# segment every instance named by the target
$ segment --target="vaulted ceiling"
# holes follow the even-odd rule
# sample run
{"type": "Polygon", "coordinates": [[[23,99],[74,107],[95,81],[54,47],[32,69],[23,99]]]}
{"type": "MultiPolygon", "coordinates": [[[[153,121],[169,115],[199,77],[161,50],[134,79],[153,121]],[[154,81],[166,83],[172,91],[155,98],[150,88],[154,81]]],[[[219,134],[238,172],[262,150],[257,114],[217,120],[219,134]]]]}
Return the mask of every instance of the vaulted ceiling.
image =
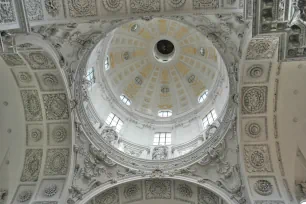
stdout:
{"type": "MultiPolygon", "coordinates": [[[[233,203],[276,204],[297,203],[306,198],[305,113],[305,96],[303,92],[305,73],[305,5],[303,1],[224,1],[212,0],[172,1],[154,0],[144,1],[105,0],[101,1],[91,0],[0,0],[0,29],[10,31],[1,33],[0,90],[1,95],[0,154],[0,202],[16,204],[56,204],[60,203],[79,204],[90,202],[109,204],[127,203],[124,196],[124,188],[129,184],[136,184],[125,194],[138,197],[127,202],[152,202],[153,198],[170,197],[172,203],[180,203],[175,198],[191,203],[217,203],[212,198],[217,197],[219,202],[233,203]],[[225,63],[230,81],[230,98],[225,117],[217,133],[200,148],[181,158],[165,161],[146,161],[120,153],[116,148],[109,146],[102,137],[94,144],[92,135],[99,135],[86,116],[82,115],[83,105],[89,99],[85,89],[84,74],[88,57],[96,45],[111,35],[112,39],[105,54],[109,56],[110,70],[103,72],[117,97],[122,93],[131,98],[133,109],[148,115],[155,115],[157,110],[170,107],[179,114],[192,109],[199,93],[205,88],[210,89],[217,74],[216,70],[222,57],[225,63]],[[148,55],[148,46],[155,37],[163,35],[176,40],[180,50],[177,60],[170,66],[157,65],[148,55]],[[171,98],[162,99],[161,87],[154,85],[154,81],[170,86],[171,98]],[[195,73],[199,86],[192,86],[186,82],[189,73],[195,73]],[[142,77],[143,87],[130,86],[138,75],[142,77]],[[198,54],[202,45],[205,49],[204,56],[198,54]],[[178,188],[181,180],[188,187],[178,188]],[[139,27],[132,31],[136,21],[139,27]],[[182,84],[181,92],[177,82],[182,84]],[[205,71],[198,67],[206,66],[205,71]],[[212,44],[218,51],[211,49],[212,44]]],[[[104,68],[105,57],[100,65],[104,68]]]]}
{"type": "Polygon", "coordinates": [[[202,34],[190,26],[168,19],[156,18],[149,22],[140,20],[130,22],[121,26],[110,33],[112,37],[104,60],[109,60],[110,68],[106,69],[104,63],[100,66],[116,98],[120,101],[120,95],[123,94],[132,102],[130,107],[144,114],[157,117],[158,110],[172,110],[174,116],[193,110],[201,105],[198,101],[199,96],[206,90],[213,91],[219,73],[223,62],[218,56],[218,53],[210,41],[202,34]],[[165,62],[159,61],[153,54],[159,51],[154,51],[156,43],[162,39],[167,39],[174,44],[174,54],[169,61],[165,62]],[[135,81],[137,77],[141,80],[141,84],[137,84],[135,81]],[[133,31],[133,25],[138,27],[133,31]]]}

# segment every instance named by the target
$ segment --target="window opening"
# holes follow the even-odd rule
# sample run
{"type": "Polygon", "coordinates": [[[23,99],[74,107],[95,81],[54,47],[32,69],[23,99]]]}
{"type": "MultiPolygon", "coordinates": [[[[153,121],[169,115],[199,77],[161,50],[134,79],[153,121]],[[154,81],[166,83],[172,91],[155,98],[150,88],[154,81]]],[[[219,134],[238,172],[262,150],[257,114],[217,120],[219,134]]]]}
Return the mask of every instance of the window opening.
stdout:
{"type": "Polygon", "coordinates": [[[105,62],[105,70],[108,70],[110,67],[110,60],[108,55],[107,54],[104,64],[105,62]]]}
{"type": "Polygon", "coordinates": [[[94,71],[93,67],[92,67],[88,69],[86,74],[86,78],[91,84],[91,85],[95,82],[94,71]]]}
{"type": "Polygon", "coordinates": [[[135,83],[138,85],[141,85],[142,84],[142,80],[141,77],[137,76],[135,79],[135,83]]]}
{"type": "Polygon", "coordinates": [[[206,99],[208,94],[208,90],[206,90],[199,96],[198,101],[200,103],[201,103],[206,99]]]}
{"type": "Polygon", "coordinates": [[[159,133],[155,133],[154,136],[153,145],[171,145],[171,133],[169,132],[157,132],[159,133]]]}
{"type": "Polygon", "coordinates": [[[115,129],[117,132],[121,132],[120,131],[123,125],[123,121],[117,116],[113,113],[110,113],[107,118],[106,120],[106,124],[111,127],[115,127],[115,129]]]}
{"type": "Polygon", "coordinates": [[[131,105],[131,101],[124,95],[121,95],[120,98],[122,102],[129,106],[131,105]]]}
{"type": "Polygon", "coordinates": [[[212,110],[202,119],[202,123],[204,131],[206,128],[207,130],[208,125],[210,125],[217,119],[217,115],[214,109],[212,110]]]}
{"type": "Polygon", "coordinates": [[[159,117],[171,117],[172,115],[172,111],[170,110],[167,110],[163,111],[159,111],[158,114],[159,117]]]}

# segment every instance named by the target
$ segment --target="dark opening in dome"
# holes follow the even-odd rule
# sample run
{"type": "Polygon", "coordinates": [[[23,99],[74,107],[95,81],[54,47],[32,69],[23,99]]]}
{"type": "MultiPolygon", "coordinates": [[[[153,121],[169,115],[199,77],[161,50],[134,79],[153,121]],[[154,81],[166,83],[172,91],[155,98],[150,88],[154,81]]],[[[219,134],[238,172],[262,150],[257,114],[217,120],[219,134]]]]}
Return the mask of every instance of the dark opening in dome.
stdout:
{"type": "Polygon", "coordinates": [[[161,40],[159,41],[158,41],[156,46],[158,51],[162,54],[167,55],[173,52],[174,48],[174,47],[173,43],[167,40],[161,40]]]}

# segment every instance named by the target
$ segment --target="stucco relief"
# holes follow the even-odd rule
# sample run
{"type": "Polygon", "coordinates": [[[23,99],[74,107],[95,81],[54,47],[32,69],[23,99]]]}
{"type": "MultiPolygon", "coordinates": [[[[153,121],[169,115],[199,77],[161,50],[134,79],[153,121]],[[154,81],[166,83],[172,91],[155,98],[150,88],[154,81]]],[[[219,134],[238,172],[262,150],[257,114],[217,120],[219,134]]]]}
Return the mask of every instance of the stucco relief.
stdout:
{"type": "Polygon", "coordinates": [[[168,147],[166,146],[156,146],[158,147],[154,147],[152,155],[152,160],[164,160],[168,158],[168,147]]]}
{"type": "Polygon", "coordinates": [[[215,9],[219,7],[219,1],[217,0],[193,0],[193,8],[196,9],[215,9]]]}
{"type": "Polygon", "coordinates": [[[265,196],[267,198],[272,198],[272,196],[275,200],[279,200],[281,197],[279,186],[275,176],[249,176],[248,179],[249,186],[251,190],[251,195],[255,198],[261,197],[262,198],[257,200],[265,200],[265,196]]]}
{"type": "Polygon", "coordinates": [[[245,69],[244,68],[243,82],[246,84],[250,84],[250,83],[254,84],[261,83],[266,83],[269,81],[272,64],[271,62],[264,62],[260,63],[247,63],[245,69]]]}
{"type": "Polygon", "coordinates": [[[40,101],[37,90],[21,90],[21,95],[23,102],[25,113],[26,122],[27,121],[43,121],[42,112],[40,101]]]}
{"type": "Polygon", "coordinates": [[[23,182],[35,182],[39,179],[38,178],[40,171],[42,159],[43,150],[41,149],[27,149],[25,153],[25,160],[22,175],[20,181],[23,182]]]}
{"type": "Polygon", "coordinates": [[[157,179],[153,179],[151,180],[146,180],[145,183],[145,195],[146,199],[171,199],[171,181],[169,180],[157,179]]]}
{"type": "Polygon", "coordinates": [[[119,197],[118,188],[116,187],[111,189],[110,189],[98,195],[95,199],[95,203],[98,204],[119,204],[119,197]]]}
{"type": "Polygon", "coordinates": [[[35,70],[46,69],[56,69],[56,65],[55,64],[51,58],[48,53],[44,52],[31,52],[29,53],[22,53],[22,55],[27,61],[31,68],[35,70]]]}
{"type": "Polygon", "coordinates": [[[34,202],[34,204],[58,204],[58,202],[56,201],[36,201],[38,202],[34,202]]]}
{"type": "Polygon", "coordinates": [[[46,119],[49,120],[55,120],[68,119],[69,117],[68,105],[67,98],[66,94],[62,93],[57,93],[59,94],[43,94],[43,99],[46,115],[46,119]]]}
{"type": "Polygon", "coordinates": [[[122,0],[102,0],[103,5],[106,10],[112,12],[116,12],[120,10],[123,6],[124,5],[124,1],[122,0]]]}
{"type": "Polygon", "coordinates": [[[261,145],[258,144],[254,145],[244,145],[244,158],[247,172],[251,173],[256,172],[273,172],[272,164],[271,162],[269,149],[268,145],[261,145]]]}
{"type": "Polygon", "coordinates": [[[69,156],[69,149],[67,148],[62,148],[60,149],[48,149],[47,152],[46,165],[45,163],[44,175],[49,176],[62,175],[66,175],[68,170],[69,156]]]}
{"type": "Polygon", "coordinates": [[[13,68],[11,69],[15,79],[18,86],[18,87],[22,88],[27,87],[35,87],[35,82],[32,75],[27,69],[21,68],[13,68]]]}
{"type": "Polygon", "coordinates": [[[35,73],[36,77],[38,81],[39,86],[42,92],[43,91],[63,91],[64,89],[64,84],[62,81],[60,74],[57,72],[50,72],[46,73],[44,72],[42,73],[35,73]]]}
{"type": "Polygon", "coordinates": [[[10,23],[14,23],[16,20],[15,13],[13,5],[12,0],[0,0],[0,24],[10,23]]]}
{"type": "Polygon", "coordinates": [[[28,17],[28,18],[30,21],[34,21],[43,20],[43,13],[42,4],[41,0],[25,0],[25,4],[28,17]]]}
{"type": "Polygon", "coordinates": [[[245,114],[254,114],[265,113],[267,109],[267,94],[268,90],[267,86],[254,86],[252,87],[243,87],[242,90],[242,113],[245,114]]]}
{"type": "Polygon", "coordinates": [[[246,57],[247,60],[269,59],[270,59],[273,57],[277,47],[278,40],[276,37],[275,39],[271,38],[264,38],[260,39],[252,39],[249,44],[248,47],[246,57]]]}
{"type": "Polygon", "coordinates": [[[30,201],[30,198],[31,200],[33,194],[32,190],[24,190],[20,192],[19,193],[16,200],[21,203],[24,203],[30,201]]]}
{"type": "Polygon", "coordinates": [[[143,191],[142,182],[140,181],[138,182],[134,182],[126,184],[123,188],[122,191],[123,196],[122,197],[122,203],[129,203],[141,200],[143,200],[143,191]]]}
{"type": "Polygon", "coordinates": [[[285,202],[281,201],[266,200],[258,200],[254,202],[256,203],[254,204],[285,204],[285,202]]]}
{"type": "Polygon", "coordinates": [[[259,195],[266,196],[270,196],[273,192],[273,186],[268,180],[264,180],[262,179],[257,181],[256,181],[253,187],[254,187],[255,193],[256,191],[259,195]]]}
{"type": "Polygon", "coordinates": [[[130,2],[131,12],[134,13],[141,13],[156,12],[160,11],[160,0],[145,0],[147,1],[139,0],[131,0],[130,2]]]}
{"type": "Polygon", "coordinates": [[[174,8],[178,8],[183,7],[186,1],[187,0],[170,0],[166,2],[170,5],[170,6],[174,8]]]}
{"type": "Polygon", "coordinates": [[[43,142],[44,133],[44,129],[42,124],[27,124],[26,127],[26,144],[29,146],[42,146],[43,142]]]}
{"type": "Polygon", "coordinates": [[[242,117],[241,124],[242,124],[241,129],[242,127],[242,132],[244,141],[250,142],[259,141],[266,141],[268,136],[267,131],[267,118],[265,117],[242,117]]]}
{"type": "Polygon", "coordinates": [[[20,66],[25,65],[25,64],[22,58],[17,54],[2,54],[1,56],[4,61],[7,65],[12,67],[16,66],[20,66]]]}
{"type": "Polygon", "coordinates": [[[193,197],[194,193],[195,194],[191,186],[184,182],[182,182],[174,181],[174,199],[179,200],[185,202],[189,202],[187,203],[193,204],[195,203],[193,197]]]}
{"type": "Polygon", "coordinates": [[[71,17],[79,17],[96,16],[97,14],[97,4],[96,0],[68,0],[68,4],[69,12],[71,17]]]}
{"type": "Polygon", "coordinates": [[[61,8],[61,4],[60,0],[45,0],[44,2],[45,8],[47,12],[50,16],[54,17],[58,16],[61,8]]]}
{"type": "Polygon", "coordinates": [[[206,190],[205,188],[199,187],[198,188],[198,204],[213,204],[218,203],[219,199],[215,194],[210,191],[206,190]]]}

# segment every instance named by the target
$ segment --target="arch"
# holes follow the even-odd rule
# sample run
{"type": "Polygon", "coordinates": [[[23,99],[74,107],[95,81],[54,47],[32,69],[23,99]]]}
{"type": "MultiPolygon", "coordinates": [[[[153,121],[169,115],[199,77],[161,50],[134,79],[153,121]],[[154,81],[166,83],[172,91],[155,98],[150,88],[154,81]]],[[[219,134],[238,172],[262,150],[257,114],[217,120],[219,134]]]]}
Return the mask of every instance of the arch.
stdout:
{"type": "Polygon", "coordinates": [[[97,188],[92,191],[85,197],[75,203],[76,204],[85,204],[87,203],[96,196],[112,188],[121,186],[122,185],[132,182],[138,181],[155,180],[161,180],[184,181],[204,188],[207,189],[223,199],[227,204],[238,204],[238,202],[233,199],[229,194],[219,187],[209,182],[205,182],[196,181],[195,179],[187,178],[189,177],[177,176],[173,177],[169,176],[165,176],[152,178],[149,177],[145,178],[141,176],[137,176],[139,177],[133,177],[125,179],[113,184],[110,183],[97,188]]]}
{"type": "MultiPolygon", "coordinates": [[[[77,110],[77,118],[81,124],[91,124],[89,125],[83,126],[83,130],[90,140],[100,149],[106,152],[112,152],[109,156],[110,159],[131,168],[135,168],[134,163],[138,164],[137,168],[154,171],[151,167],[158,164],[153,161],[148,162],[147,160],[131,156],[124,153],[119,150],[108,145],[104,140],[99,140],[100,137],[96,130],[90,122],[83,106],[81,103],[77,110]]],[[[231,101],[231,96],[229,96],[227,108],[224,112],[225,112],[223,119],[231,122],[225,122],[221,124],[222,128],[218,128],[215,134],[219,134],[220,135],[217,140],[211,137],[203,145],[198,147],[193,151],[187,153],[179,158],[170,159],[166,161],[160,161],[161,168],[171,168],[171,166],[175,166],[178,168],[185,167],[194,163],[205,155],[210,147],[214,146],[224,139],[225,134],[231,127],[234,117],[236,105],[232,99],[231,101]],[[186,163],[182,163],[181,160],[186,161],[186,163]]],[[[83,89],[82,80],[88,60],[93,52],[98,46],[102,46],[102,49],[106,49],[106,45],[103,46],[103,39],[108,35],[102,34],[97,34],[93,44],[91,44],[87,47],[81,48],[82,54],[77,70],[75,72],[76,74],[74,90],[74,97],[79,101],[88,100],[88,95],[84,89],[82,94],[78,91],[83,89]]],[[[208,32],[205,28],[210,25],[205,25],[199,26],[199,25],[195,28],[204,35],[208,37],[219,52],[226,66],[228,73],[235,73],[234,69],[237,63],[236,59],[238,58],[235,53],[227,54],[226,46],[222,39],[216,35],[208,32]]],[[[230,81],[229,85],[230,95],[236,95],[237,89],[236,74],[229,74],[230,81]]],[[[129,19],[114,25],[108,30],[106,29],[109,34],[113,29],[123,24],[132,21],[129,19]]],[[[182,20],[185,23],[190,26],[195,27],[191,22],[182,20]]],[[[124,111],[126,107],[122,106],[120,108],[124,111]]],[[[176,18],[169,18],[177,21],[179,20],[176,18]]],[[[103,55],[100,59],[101,60],[105,59],[103,55]]],[[[98,74],[97,78],[101,77],[98,74]]],[[[88,35],[92,35],[89,32],[88,35]]],[[[103,54],[105,50],[102,51],[103,54]]],[[[78,54],[80,57],[80,52],[78,54]]]]}
{"type": "Polygon", "coordinates": [[[26,142],[22,145],[25,149],[25,153],[22,157],[21,175],[15,176],[16,180],[16,184],[9,195],[10,202],[16,202],[21,199],[28,201],[40,201],[44,199],[43,195],[57,196],[59,201],[61,192],[66,191],[67,187],[71,181],[69,176],[72,172],[73,168],[72,145],[74,142],[74,127],[73,119],[70,112],[70,94],[67,81],[60,64],[62,59],[50,45],[40,38],[34,35],[18,35],[15,37],[17,53],[3,55],[3,59],[12,73],[21,96],[21,103],[23,107],[25,115],[24,120],[25,131],[23,132],[26,142]],[[25,75],[22,80],[18,77],[20,73],[25,75]],[[55,192],[50,188],[55,186],[55,192]],[[33,196],[38,193],[42,196],[33,196]],[[57,162],[60,162],[60,166],[57,166],[57,162]],[[53,193],[48,195],[49,190],[53,193]]]}
{"type": "MultiPolygon", "coordinates": [[[[243,174],[246,190],[250,196],[250,200],[255,203],[261,203],[266,200],[270,200],[271,203],[296,203],[300,202],[295,198],[295,188],[293,172],[292,168],[295,164],[295,156],[296,152],[294,142],[297,137],[292,137],[289,142],[285,142],[287,135],[284,135],[284,120],[289,117],[290,101],[285,99],[284,94],[286,91],[286,83],[289,79],[294,80],[288,72],[288,67],[303,66],[298,62],[279,62],[279,51],[283,48],[279,47],[280,41],[279,37],[265,35],[252,38],[247,44],[245,48],[243,59],[240,65],[240,82],[239,86],[241,98],[241,102],[239,106],[237,130],[239,137],[239,145],[241,161],[241,170],[246,173],[243,174]],[[264,184],[267,188],[263,190],[259,188],[259,184],[264,184]],[[293,150],[289,157],[288,150],[293,150]]],[[[289,125],[285,128],[293,131],[289,125]]],[[[296,70],[291,70],[290,73],[296,73],[296,70]]],[[[301,72],[300,75],[304,76],[301,72]]]]}

